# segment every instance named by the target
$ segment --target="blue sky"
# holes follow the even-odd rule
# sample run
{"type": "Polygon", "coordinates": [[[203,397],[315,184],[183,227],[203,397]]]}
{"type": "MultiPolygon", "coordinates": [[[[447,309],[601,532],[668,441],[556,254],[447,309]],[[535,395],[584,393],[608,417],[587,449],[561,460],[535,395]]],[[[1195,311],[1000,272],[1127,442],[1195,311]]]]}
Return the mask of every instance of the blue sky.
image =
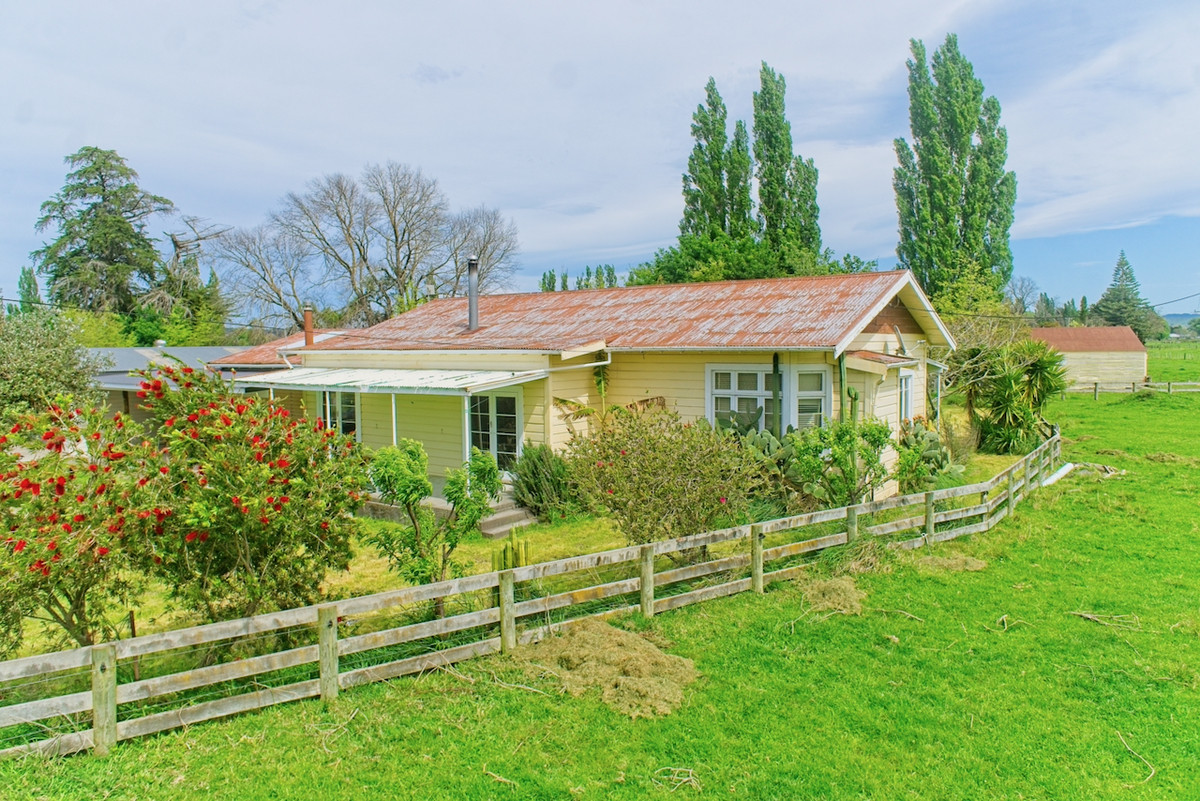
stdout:
{"type": "MultiPolygon", "coordinates": [[[[674,241],[681,209],[680,180],[691,145],[689,121],[709,76],[715,77],[733,118],[748,119],[761,60],[788,78],[787,102],[797,152],[817,161],[823,238],[833,249],[893,264],[896,225],[891,183],[894,137],[908,135],[905,61],[910,37],[924,40],[931,52],[952,31],[990,93],[999,97],[1009,135],[1009,167],[1018,173],[1018,200],[1013,238],[1016,269],[1054,296],[1099,298],[1124,248],[1151,303],[1200,292],[1200,162],[1193,147],[1200,120],[1200,6],[1192,2],[967,2],[748,3],[620,0],[588,5],[556,2],[403,4],[364,1],[340,9],[319,2],[91,3],[48,1],[7,5],[0,16],[0,288],[13,295],[19,270],[44,238],[33,231],[39,205],[63,184],[63,157],[86,144],[117,150],[140,174],[143,188],[172,199],[180,210],[226,226],[259,224],[282,196],[323,173],[358,173],[365,164],[395,160],[435,176],[455,207],[492,205],[516,221],[521,233],[521,270],[513,288],[532,289],[542,271],[612,262],[622,272],[674,241]]],[[[1198,307],[1194,298],[1159,310],[1188,313],[1198,307]]]]}

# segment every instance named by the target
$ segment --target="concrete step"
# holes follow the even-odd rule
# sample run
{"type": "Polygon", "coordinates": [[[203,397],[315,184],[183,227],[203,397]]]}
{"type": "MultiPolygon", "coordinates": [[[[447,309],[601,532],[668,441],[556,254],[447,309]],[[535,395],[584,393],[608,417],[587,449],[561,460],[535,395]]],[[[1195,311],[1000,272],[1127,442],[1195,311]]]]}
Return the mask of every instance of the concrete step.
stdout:
{"type": "Polygon", "coordinates": [[[480,522],[480,531],[487,539],[498,539],[507,536],[511,529],[533,524],[537,520],[526,510],[522,508],[514,508],[491,515],[480,522]]]}

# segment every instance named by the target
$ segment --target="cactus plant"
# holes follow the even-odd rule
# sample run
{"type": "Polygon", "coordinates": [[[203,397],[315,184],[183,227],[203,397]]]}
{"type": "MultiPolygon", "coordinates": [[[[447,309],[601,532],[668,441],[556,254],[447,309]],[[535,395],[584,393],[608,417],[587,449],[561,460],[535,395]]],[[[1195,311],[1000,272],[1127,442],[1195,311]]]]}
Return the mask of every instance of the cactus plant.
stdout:
{"type": "Polygon", "coordinates": [[[514,531],[510,531],[508,539],[492,552],[492,571],[501,571],[529,565],[532,561],[532,549],[527,540],[517,538],[514,531]]]}

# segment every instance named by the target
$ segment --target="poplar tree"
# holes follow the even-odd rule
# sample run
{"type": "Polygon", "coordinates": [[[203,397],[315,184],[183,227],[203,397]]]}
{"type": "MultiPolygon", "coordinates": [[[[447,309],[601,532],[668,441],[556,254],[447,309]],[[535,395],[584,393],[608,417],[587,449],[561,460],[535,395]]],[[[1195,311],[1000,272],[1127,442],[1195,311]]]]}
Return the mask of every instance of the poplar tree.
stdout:
{"type": "Polygon", "coordinates": [[[786,81],[763,61],[760,74],[760,91],[754,94],[754,153],[757,170],[759,202],[758,210],[764,239],[770,250],[781,255],[786,271],[797,247],[815,255],[820,253],[821,245],[816,194],[818,173],[813,161],[794,155],[790,124],[786,118],[785,103],[786,81]]]}
{"type": "Polygon", "coordinates": [[[683,177],[684,214],[680,224],[681,235],[704,236],[714,237],[727,230],[728,206],[725,165],[727,140],[727,111],[714,79],[710,77],[706,86],[706,103],[698,106],[693,115],[691,130],[695,143],[688,161],[688,171],[683,177]]]}
{"type": "Polygon", "coordinates": [[[984,86],[974,75],[972,64],[959,52],[956,35],[950,34],[933,56],[931,68],[927,62],[923,42],[911,40],[913,58],[908,61],[912,145],[902,138],[894,141],[899,165],[893,173],[899,223],[898,259],[900,266],[912,270],[927,294],[937,296],[967,272],[981,269],[989,277],[998,298],[1012,275],[1012,255],[1008,244],[1016,193],[1016,173],[1006,170],[1007,132],[999,123],[1001,107],[995,97],[984,98],[984,86]]]}
{"type": "Polygon", "coordinates": [[[729,145],[725,160],[725,177],[727,206],[727,231],[730,237],[736,240],[751,236],[757,232],[757,227],[755,222],[751,189],[751,179],[753,170],[748,129],[744,121],[738,120],[735,125],[733,138],[729,145]]]}

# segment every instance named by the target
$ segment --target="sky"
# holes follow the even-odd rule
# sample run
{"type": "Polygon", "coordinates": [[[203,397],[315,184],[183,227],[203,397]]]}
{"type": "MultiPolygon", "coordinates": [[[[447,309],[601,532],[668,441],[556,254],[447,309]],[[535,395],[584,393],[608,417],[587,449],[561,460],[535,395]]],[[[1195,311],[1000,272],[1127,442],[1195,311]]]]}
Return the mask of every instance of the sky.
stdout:
{"type": "MultiPolygon", "coordinates": [[[[86,145],[115,150],[138,172],[143,189],[171,199],[180,211],[224,226],[247,227],[263,222],[284,195],[327,173],[357,174],[368,164],[400,161],[436,178],[454,208],[490,205],[514,221],[520,230],[521,262],[512,289],[533,290],[542,272],[611,263],[622,273],[675,241],[682,209],[681,179],[691,147],[690,118],[713,76],[733,119],[749,119],[762,60],[787,78],[787,110],[797,154],[816,160],[823,239],[831,249],[894,266],[897,235],[892,179],[895,137],[909,137],[906,62],[910,39],[922,39],[931,53],[952,31],[986,89],[1000,101],[1019,192],[1012,235],[1015,271],[1057,298],[1100,297],[1123,248],[1152,304],[1200,292],[1200,160],[1195,143],[1200,124],[1200,5],[1191,0],[1058,2],[877,0],[752,2],[616,0],[590,4],[554,2],[323,3],[319,2],[9,2],[0,11],[0,288],[14,296],[20,268],[53,232],[35,232],[39,206],[64,184],[64,157],[86,145]]],[[[1158,307],[1161,313],[1196,311],[1200,297],[1158,307]]],[[[164,220],[152,231],[183,230],[178,221],[164,220]]]]}

